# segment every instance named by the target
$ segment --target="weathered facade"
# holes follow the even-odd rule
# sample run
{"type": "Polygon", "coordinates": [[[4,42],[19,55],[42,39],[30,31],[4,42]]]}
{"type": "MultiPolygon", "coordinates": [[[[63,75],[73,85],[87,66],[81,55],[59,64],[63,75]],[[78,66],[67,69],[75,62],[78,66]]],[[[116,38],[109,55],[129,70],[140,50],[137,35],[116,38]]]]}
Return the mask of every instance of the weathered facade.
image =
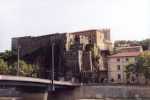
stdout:
{"type": "Polygon", "coordinates": [[[107,62],[104,61],[109,53],[111,49],[112,44],[110,40],[110,31],[109,29],[106,29],[102,30],[90,30],[86,31],[69,33],[53,34],[35,37],[29,37],[31,36],[25,37],[13,38],[12,41],[12,50],[15,54],[19,53],[21,58],[22,59],[28,62],[40,67],[40,72],[39,76],[45,78],[52,78],[50,77],[52,66],[52,49],[54,49],[54,58],[55,74],[55,78],[56,80],[63,79],[70,81],[71,80],[77,81],[81,81],[82,78],[85,78],[90,79],[88,78],[96,79],[96,77],[102,76],[103,79],[108,77],[107,76],[107,62]],[[90,50],[87,50],[87,45],[92,45],[98,47],[98,57],[94,59],[94,51],[90,50]]]}
{"type": "Polygon", "coordinates": [[[65,52],[64,57],[64,62],[65,72],[66,80],[71,80],[77,78],[81,77],[80,76],[79,73],[81,72],[82,62],[82,54],[83,52],[79,50],[80,51],[69,51],[65,52]]]}
{"type": "Polygon", "coordinates": [[[127,80],[126,75],[126,67],[127,65],[136,63],[136,58],[142,51],[141,47],[137,46],[139,47],[135,46],[137,47],[128,47],[120,48],[118,52],[118,53],[112,55],[108,57],[108,74],[109,82],[114,83],[127,83],[127,81],[130,81],[130,83],[134,83],[136,80],[135,75],[131,76],[131,78],[130,78],[131,80],[127,80]]]}
{"type": "Polygon", "coordinates": [[[90,45],[91,44],[95,44],[100,48],[98,49],[105,50],[111,50],[112,49],[112,45],[110,37],[110,29],[103,29],[99,30],[89,30],[77,32],[70,33],[76,36],[83,36],[88,37],[90,45]]]}
{"type": "Polygon", "coordinates": [[[67,35],[65,34],[51,34],[53,35],[49,35],[34,37],[27,37],[13,38],[12,41],[12,52],[13,50],[14,54],[17,54],[19,47],[19,51],[20,57],[21,59],[27,61],[29,63],[35,64],[35,65],[40,67],[40,77],[47,78],[49,78],[51,72],[50,72],[52,64],[52,46],[54,43],[54,59],[55,71],[56,73],[61,75],[63,73],[62,71],[64,70],[62,64],[63,66],[63,54],[65,50],[66,46],[66,44],[69,45],[66,42],[67,35]]]}

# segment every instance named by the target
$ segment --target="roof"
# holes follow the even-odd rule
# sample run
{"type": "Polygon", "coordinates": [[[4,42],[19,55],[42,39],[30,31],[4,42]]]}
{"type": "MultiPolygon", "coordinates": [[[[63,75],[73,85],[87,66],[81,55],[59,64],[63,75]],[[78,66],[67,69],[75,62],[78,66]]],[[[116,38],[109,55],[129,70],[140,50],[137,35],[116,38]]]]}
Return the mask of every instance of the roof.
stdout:
{"type": "Polygon", "coordinates": [[[121,52],[123,53],[119,53],[109,56],[110,58],[117,57],[135,57],[139,55],[140,55],[141,52],[121,52]]]}
{"type": "Polygon", "coordinates": [[[110,29],[109,28],[105,28],[103,29],[94,29],[84,30],[72,32],[68,32],[70,33],[74,33],[73,34],[86,32],[97,31],[101,32],[106,31],[110,31],[110,29]]]}
{"type": "Polygon", "coordinates": [[[68,32],[74,34],[79,33],[88,32],[95,31],[99,31],[96,29],[91,29],[87,30],[84,30],[72,32],[68,32]]]}
{"type": "Polygon", "coordinates": [[[142,49],[142,46],[131,46],[127,47],[117,47],[117,50],[126,49],[142,49]]]}

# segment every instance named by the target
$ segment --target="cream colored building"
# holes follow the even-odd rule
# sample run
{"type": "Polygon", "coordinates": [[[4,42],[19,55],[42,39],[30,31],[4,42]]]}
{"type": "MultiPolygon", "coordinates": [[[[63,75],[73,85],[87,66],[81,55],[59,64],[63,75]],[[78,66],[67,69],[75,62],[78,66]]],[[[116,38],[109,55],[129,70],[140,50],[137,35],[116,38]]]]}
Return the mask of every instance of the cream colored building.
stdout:
{"type": "Polygon", "coordinates": [[[111,50],[112,48],[112,43],[110,37],[110,29],[104,29],[98,30],[94,29],[96,30],[88,30],[76,32],[74,32],[70,33],[76,36],[83,36],[88,37],[90,45],[91,44],[96,44],[99,48],[101,50],[111,50]]]}
{"type": "Polygon", "coordinates": [[[124,83],[128,82],[126,80],[126,75],[125,70],[126,72],[126,67],[128,64],[135,63],[136,61],[136,57],[141,53],[139,52],[123,52],[119,53],[112,55],[108,57],[108,78],[109,82],[116,83],[124,83]]]}

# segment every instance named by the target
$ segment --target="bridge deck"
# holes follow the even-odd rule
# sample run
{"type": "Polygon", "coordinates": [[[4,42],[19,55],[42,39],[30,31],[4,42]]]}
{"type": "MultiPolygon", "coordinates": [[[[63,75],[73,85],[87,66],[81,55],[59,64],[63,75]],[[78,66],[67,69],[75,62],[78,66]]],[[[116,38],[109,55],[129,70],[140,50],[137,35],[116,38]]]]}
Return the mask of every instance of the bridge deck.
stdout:
{"type": "MultiPolygon", "coordinates": [[[[0,75],[0,81],[15,81],[24,82],[35,83],[48,84],[52,83],[52,80],[44,79],[36,78],[28,77],[16,76],[4,75],[0,75]]],[[[56,85],[60,85],[73,86],[79,86],[80,84],[79,83],[75,83],[66,81],[58,81],[54,80],[54,84],[56,85]]]]}

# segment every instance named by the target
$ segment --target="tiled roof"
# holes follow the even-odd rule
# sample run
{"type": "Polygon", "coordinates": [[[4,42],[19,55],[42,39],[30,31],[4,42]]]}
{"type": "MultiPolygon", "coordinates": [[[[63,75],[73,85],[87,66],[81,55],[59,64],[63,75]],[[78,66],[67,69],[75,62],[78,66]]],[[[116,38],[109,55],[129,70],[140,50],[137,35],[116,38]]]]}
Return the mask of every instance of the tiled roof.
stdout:
{"type": "Polygon", "coordinates": [[[124,53],[119,53],[109,56],[110,57],[135,57],[139,55],[140,55],[141,52],[122,52],[124,53]]]}

